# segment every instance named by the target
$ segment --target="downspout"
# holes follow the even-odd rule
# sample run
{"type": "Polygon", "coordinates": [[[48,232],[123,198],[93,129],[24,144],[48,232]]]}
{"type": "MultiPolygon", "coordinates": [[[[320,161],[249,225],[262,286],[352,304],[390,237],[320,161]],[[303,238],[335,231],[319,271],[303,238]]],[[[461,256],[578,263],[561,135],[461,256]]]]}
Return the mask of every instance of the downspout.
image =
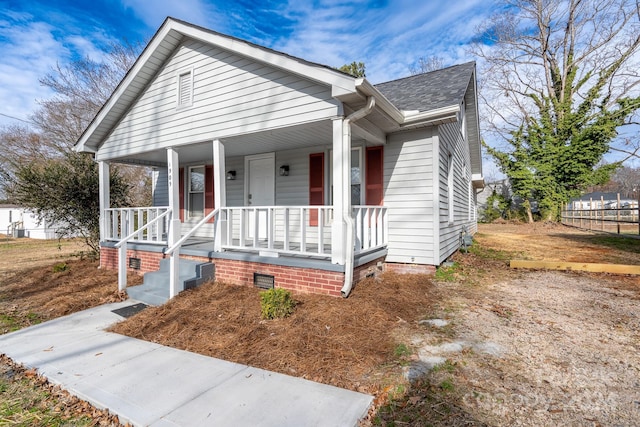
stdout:
{"type": "MultiPolygon", "coordinates": [[[[347,227],[346,239],[345,262],[345,277],[344,284],[341,290],[342,297],[347,298],[352,290],[353,284],[354,247],[354,234],[355,232],[351,209],[346,209],[343,206],[342,219],[347,227]]],[[[367,105],[361,109],[352,113],[343,120],[343,144],[348,143],[349,154],[351,149],[351,128],[350,124],[366,116],[371,112],[375,105],[375,99],[372,95],[367,98],[367,105]]],[[[351,180],[350,175],[345,182],[350,184],[351,180]]],[[[351,203],[347,204],[351,208],[351,203]]]]}

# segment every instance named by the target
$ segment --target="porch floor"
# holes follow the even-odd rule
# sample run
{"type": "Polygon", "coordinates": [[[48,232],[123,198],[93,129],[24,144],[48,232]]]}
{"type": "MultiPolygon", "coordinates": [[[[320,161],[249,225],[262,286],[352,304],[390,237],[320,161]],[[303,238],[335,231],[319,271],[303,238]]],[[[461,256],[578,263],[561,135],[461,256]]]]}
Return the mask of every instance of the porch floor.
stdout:
{"type": "MultiPolygon", "coordinates": [[[[257,250],[268,251],[284,251],[284,241],[273,241],[273,248],[269,248],[268,240],[264,239],[259,240],[255,243],[253,239],[246,239],[244,242],[244,247],[241,247],[241,243],[239,239],[233,239],[232,244],[233,247],[225,248],[225,251],[254,252],[257,250]]],[[[322,253],[318,253],[318,244],[306,244],[304,253],[289,253],[279,256],[289,256],[303,258],[309,258],[330,259],[331,255],[331,244],[324,244],[322,253]]],[[[188,240],[183,246],[183,249],[207,250],[213,252],[214,248],[213,242],[209,240],[196,238],[188,240]]],[[[300,252],[301,247],[299,243],[290,243],[289,247],[289,251],[296,252],[300,252]]]]}
{"type": "MultiPolygon", "coordinates": [[[[325,254],[314,255],[289,253],[280,255],[276,252],[269,252],[266,241],[262,242],[258,249],[251,247],[253,240],[247,241],[245,249],[226,249],[222,252],[214,252],[214,241],[202,238],[193,238],[186,241],[180,249],[180,255],[200,257],[212,259],[227,259],[285,266],[305,268],[311,268],[329,271],[344,272],[345,266],[331,263],[330,245],[325,245],[325,254]]],[[[356,254],[354,258],[354,268],[387,255],[387,248],[383,247],[363,253],[356,254]]],[[[140,251],[158,252],[163,253],[168,246],[132,242],[128,244],[129,249],[140,251]]],[[[308,244],[307,252],[317,252],[317,245],[308,244]]],[[[113,247],[117,242],[101,242],[104,247],[113,247]]],[[[281,241],[279,245],[274,243],[274,249],[283,249],[281,241]]],[[[289,248],[294,251],[294,244],[289,248]]],[[[236,238],[234,245],[239,243],[236,238]]]]}

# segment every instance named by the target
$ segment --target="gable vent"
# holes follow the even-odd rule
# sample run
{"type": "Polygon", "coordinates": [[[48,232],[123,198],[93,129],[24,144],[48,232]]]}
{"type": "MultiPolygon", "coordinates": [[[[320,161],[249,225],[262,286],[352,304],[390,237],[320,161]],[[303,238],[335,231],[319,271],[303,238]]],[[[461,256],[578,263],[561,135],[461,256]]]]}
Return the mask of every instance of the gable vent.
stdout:
{"type": "Polygon", "coordinates": [[[192,102],[192,73],[193,72],[189,71],[184,73],[179,74],[178,83],[178,107],[190,106],[192,102]]]}

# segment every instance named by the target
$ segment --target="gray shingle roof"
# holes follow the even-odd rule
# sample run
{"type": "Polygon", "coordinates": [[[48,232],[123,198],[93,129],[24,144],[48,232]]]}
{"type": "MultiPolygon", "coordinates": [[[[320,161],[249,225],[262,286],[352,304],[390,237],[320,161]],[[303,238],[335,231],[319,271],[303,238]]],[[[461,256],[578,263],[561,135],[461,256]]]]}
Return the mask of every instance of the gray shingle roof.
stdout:
{"type": "Polygon", "coordinates": [[[380,92],[400,110],[410,110],[427,111],[458,104],[462,101],[475,67],[475,61],[461,64],[430,72],[416,75],[375,85],[380,92]]]}

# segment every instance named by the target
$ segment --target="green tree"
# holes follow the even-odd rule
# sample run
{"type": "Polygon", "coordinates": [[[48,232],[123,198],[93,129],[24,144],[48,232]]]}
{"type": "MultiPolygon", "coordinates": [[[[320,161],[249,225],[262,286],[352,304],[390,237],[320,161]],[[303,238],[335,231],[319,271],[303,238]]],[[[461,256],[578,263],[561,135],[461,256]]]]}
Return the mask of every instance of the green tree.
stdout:
{"type": "Polygon", "coordinates": [[[474,53],[485,60],[482,83],[483,99],[486,109],[485,124],[490,135],[505,142],[497,147],[484,146],[510,180],[514,194],[523,199],[529,220],[533,221],[532,208],[536,204],[543,220],[557,219],[560,205],[590,186],[606,182],[620,163],[603,164],[602,157],[613,149],[637,158],[639,142],[617,139],[619,129],[636,122],[640,102],[637,89],[640,84],[638,56],[640,44],[640,12],[635,1],[627,0],[570,0],[563,2],[548,0],[505,0],[502,10],[480,28],[474,53]]]}
{"type": "MultiPolygon", "coordinates": [[[[99,192],[99,182],[98,171],[91,157],[80,153],[69,151],[60,157],[47,159],[39,162],[33,162],[18,166],[15,172],[17,184],[13,188],[11,195],[13,200],[31,209],[41,221],[56,224],[60,237],[81,235],[87,244],[96,254],[99,250],[99,200],[97,196],[99,192]]],[[[126,206],[128,202],[129,185],[117,171],[110,175],[111,199],[114,206],[126,206]]]]}
{"type": "Polygon", "coordinates": [[[341,71],[351,75],[357,78],[362,78],[366,77],[365,68],[365,64],[362,62],[357,62],[355,61],[349,64],[346,64],[338,68],[341,71]]]}

